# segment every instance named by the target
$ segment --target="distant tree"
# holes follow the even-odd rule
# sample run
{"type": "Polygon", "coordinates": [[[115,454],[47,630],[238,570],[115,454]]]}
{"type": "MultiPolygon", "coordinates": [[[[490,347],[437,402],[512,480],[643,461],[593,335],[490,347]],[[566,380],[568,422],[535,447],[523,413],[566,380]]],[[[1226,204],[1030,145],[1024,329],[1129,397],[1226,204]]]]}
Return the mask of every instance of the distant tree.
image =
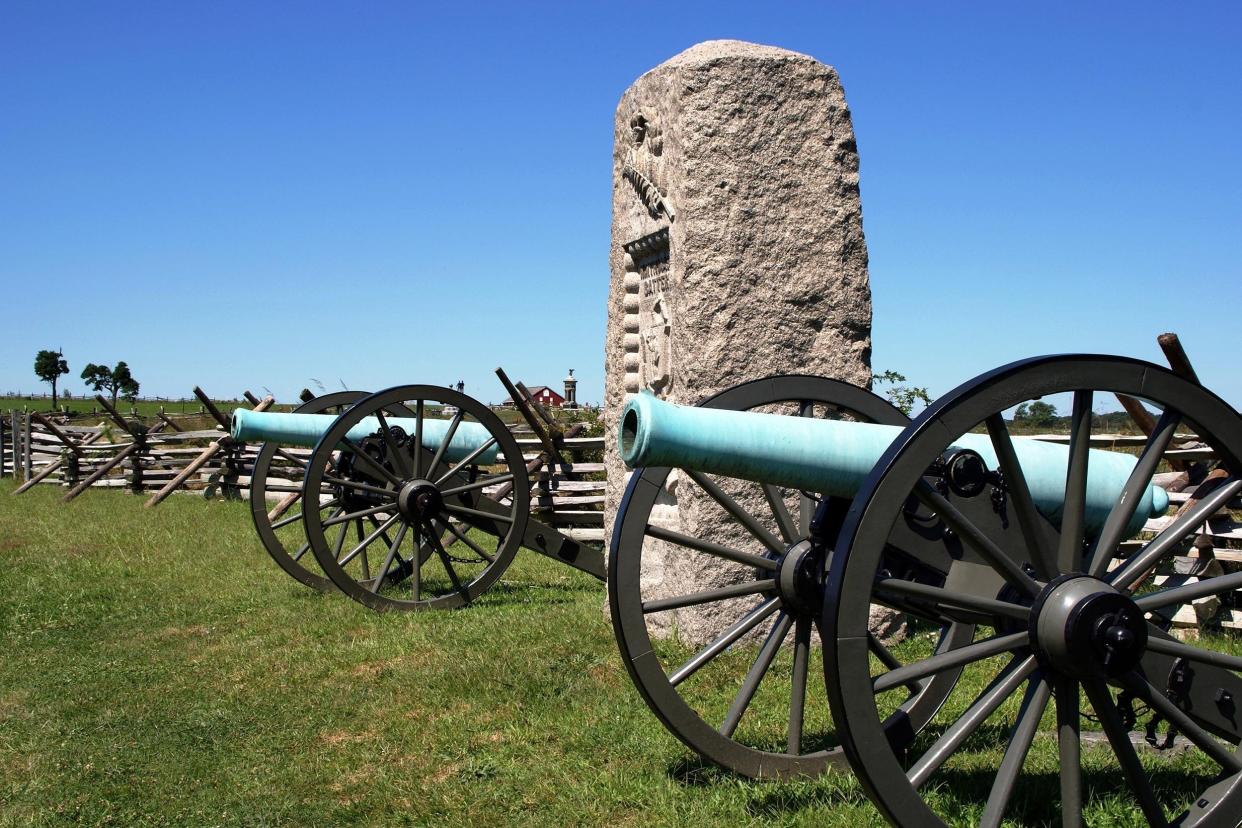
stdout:
{"type": "Polygon", "coordinates": [[[1053,424],[1058,416],[1055,406],[1042,400],[1037,400],[1019,405],[1015,411],[1013,421],[1031,426],[1045,427],[1053,424]]]}
{"type": "Polygon", "coordinates": [[[134,378],[126,362],[120,360],[114,368],[110,369],[106,366],[88,363],[81,374],[81,378],[97,392],[107,391],[111,396],[111,402],[114,407],[119,396],[124,399],[131,402],[135,400],[139,391],[140,385],[134,378]]]}
{"type": "Polygon", "coordinates": [[[873,385],[886,384],[892,385],[885,392],[885,397],[896,407],[908,416],[913,411],[915,404],[920,403],[924,406],[930,405],[932,401],[926,388],[906,385],[907,378],[898,372],[887,370],[882,373],[873,377],[873,385]]]}
{"type": "Polygon", "coordinates": [[[52,394],[52,408],[55,409],[57,405],[57,383],[59,376],[69,373],[69,369],[61,351],[40,350],[35,357],[34,370],[40,380],[51,384],[52,394]]]}

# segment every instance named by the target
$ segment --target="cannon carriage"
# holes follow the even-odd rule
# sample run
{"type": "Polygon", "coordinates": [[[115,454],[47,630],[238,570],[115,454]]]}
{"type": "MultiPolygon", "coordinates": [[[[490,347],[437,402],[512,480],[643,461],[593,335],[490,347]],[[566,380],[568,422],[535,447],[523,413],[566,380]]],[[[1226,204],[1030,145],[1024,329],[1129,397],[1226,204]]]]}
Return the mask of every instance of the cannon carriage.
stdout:
{"type": "MultiPolygon", "coordinates": [[[[1239,812],[1240,731],[1233,702],[1242,692],[1242,649],[1229,633],[1204,622],[1197,638],[1175,637],[1171,619],[1211,599],[1228,606],[1242,576],[1204,569],[1174,586],[1159,586],[1161,566],[1188,553],[1206,519],[1239,496],[1242,432],[1236,412],[1198,385],[1153,365],[1112,357],[1075,356],[1017,362],[962,385],[911,422],[887,402],[863,389],[816,377],[775,377],[744,384],[687,409],[641,396],[629,405],[618,430],[622,455],[635,469],[614,524],[607,575],[611,619],[625,666],[640,694],[669,731],[705,758],[747,777],[767,778],[814,774],[834,763],[852,768],[878,806],[895,825],[923,826],[968,820],[995,825],[1016,809],[1040,822],[1089,823],[1104,779],[1121,778],[1135,814],[1153,824],[1236,825],[1239,812]],[[1151,482],[1179,429],[1192,431],[1212,452],[1218,466],[1173,518],[1156,519],[1170,506],[1167,493],[1151,482]],[[1137,455],[1092,448],[1091,410],[1105,392],[1140,399],[1155,412],[1152,433],[1137,455]],[[1011,434],[1003,413],[1028,400],[1061,394],[1073,400],[1069,445],[1054,445],[1011,434]],[[1138,706],[1191,748],[1171,759],[1137,752],[1129,740],[1138,706]],[[695,589],[671,593],[659,574],[677,569],[703,577],[695,589]],[[677,615],[706,609],[714,629],[695,640],[677,615]]],[[[299,443],[299,450],[266,445],[260,455],[300,465],[306,480],[285,492],[257,465],[252,503],[259,528],[303,527],[298,545],[264,541],[294,565],[313,557],[327,582],[375,609],[447,608],[469,603],[495,582],[523,545],[602,577],[603,559],[530,515],[530,470],[507,429],[483,405],[448,388],[407,386],[372,395],[312,400],[305,412],[340,412],[333,419],[303,420],[313,441],[276,417],[254,419],[246,436],[299,443]]]]}
{"type": "MultiPolygon", "coordinates": [[[[968,382],[935,403],[905,428],[887,432],[794,402],[787,417],[691,409],[639,397],[628,405],[620,425],[621,452],[636,469],[614,527],[609,578],[613,623],[627,668],[649,706],[678,738],[711,759],[759,777],[798,774],[844,759],[890,822],[908,827],[969,822],[996,826],[1009,816],[1041,824],[1088,825],[1102,802],[1121,796],[1150,825],[1237,825],[1242,818],[1242,737],[1235,700],[1242,691],[1242,642],[1206,612],[1196,628],[1173,635],[1172,618],[1208,600],[1227,610],[1242,575],[1207,568],[1171,587],[1157,574],[1177,556],[1189,556],[1206,520],[1242,492],[1242,418],[1200,385],[1156,366],[1116,357],[1070,356],[1016,362],[968,382]],[[1154,411],[1154,428],[1137,455],[1091,449],[1091,408],[1106,393],[1138,399],[1154,411]],[[1178,430],[1190,430],[1217,460],[1207,480],[1167,519],[1168,494],[1151,482],[1178,430]],[[1028,400],[1062,394],[1073,400],[1069,445],[1051,446],[1013,435],[1003,413],[1028,400]],[[679,607],[721,604],[716,637],[695,646],[661,637],[653,618],[679,607]],[[674,596],[659,592],[659,576],[682,558],[709,558],[733,568],[727,580],[674,596]],[[1129,737],[1137,709],[1166,725],[1187,750],[1159,755],[1137,751],[1129,737]],[[875,628],[885,611],[902,613],[908,634],[888,641],[875,628]],[[694,502],[693,492],[716,509],[670,519],[669,502],[694,502]],[[827,704],[813,706],[809,678],[818,648],[827,704]],[[725,542],[715,528],[726,519],[740,528],[725,542]]],[[[884,421],[858,410],[849,419],[884,421]]]]}

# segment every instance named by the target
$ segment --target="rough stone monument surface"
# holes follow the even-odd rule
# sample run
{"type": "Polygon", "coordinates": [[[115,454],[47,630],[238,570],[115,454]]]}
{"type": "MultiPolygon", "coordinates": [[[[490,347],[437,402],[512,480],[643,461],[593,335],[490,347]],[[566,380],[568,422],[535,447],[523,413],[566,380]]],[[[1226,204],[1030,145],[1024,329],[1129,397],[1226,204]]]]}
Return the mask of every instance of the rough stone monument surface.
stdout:
{"type": "MultiPolygon", "coordinates": [[[[627,399],[645,389],[668,401],[689,404],[744,381],[779,373],[812,373],[866,386],[870,380],[871,304],[859,192],[857,147],[843,90],[835,69],[801,53],[737,41],[699,43],[643,75],[623,94],[616,112],[613,163],[611,274],[606,345],[605,415],[611,429],[627,399]]],[[[689,480],[674,480],[652,520],[689,534],[754,547],[689,480]]],[[[737,580],[742,574],[723,561],[700,554],[662,560],[656,544],[644,554],[644,581],[653,596],[686,593],[737,580]]],[[[661,614],[666,628],[689,640],[704,640],[719,631],[722,614],[736,619],[738,607],[722,602],[661,614]]],[[[608,483],[605,522],[609,535],[628,476],[611,435],[606,448],[608,483]]]]}

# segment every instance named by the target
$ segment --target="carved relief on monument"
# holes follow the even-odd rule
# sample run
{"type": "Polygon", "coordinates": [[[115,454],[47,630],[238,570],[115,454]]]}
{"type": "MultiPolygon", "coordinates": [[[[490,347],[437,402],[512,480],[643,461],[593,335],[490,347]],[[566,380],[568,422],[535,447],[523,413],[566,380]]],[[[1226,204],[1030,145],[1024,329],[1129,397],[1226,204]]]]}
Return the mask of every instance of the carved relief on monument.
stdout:
{"type": "Polygon", "coordinates": [[[649,389],[661,397],[667,396],[672,384],[670,333],[672,326],[672,314],[669,300],[670,234],[667,226],[624,245],[627,265],[627,285],[633,283],[636,296],[627,289],[626,300],[627,318],[633,306],[636,311],[636,337],[626,337],[626,389],[649,389]]]}
{"type": "Polygon", "coordinates": [[[659,186],[664,174],[663,158],[664,134],[657,120],[642,112],[634,112],[629,121],[630,144],[620,173],[630,185],[645,214],[635,211],[630,222],[631,240],[622,244],[624,252],[624,388],[627,396],[647,388],[664,398],[672,387],[671,346],[672,310],[669,300],[671,258],[669,225],[675,220],[675,210],[659,186]],[[661,224],[654,232],[649,229],[653,219],[661,224]]]}

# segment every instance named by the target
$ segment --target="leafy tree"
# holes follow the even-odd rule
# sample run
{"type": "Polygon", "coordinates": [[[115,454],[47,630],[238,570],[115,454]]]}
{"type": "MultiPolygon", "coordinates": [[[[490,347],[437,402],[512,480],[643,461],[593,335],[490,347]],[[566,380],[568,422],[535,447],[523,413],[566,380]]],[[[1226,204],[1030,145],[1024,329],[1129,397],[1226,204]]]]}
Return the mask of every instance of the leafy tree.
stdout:
{"type": "Polygon", "coordinates": [[[40,350],[35,357],[34,370],[40,380],[51,384],[52,392],[52,406],[54,410],[57,405],[57,381],[60,375],[69,373],[67,362],[60,351],[40,350]]]}
{"type": "Polygon", "coordinates": [[[904,375],[892,370],[887,370],[882,373],[873,377],[873,385],[888,383],[892,386],[884,392],[886,398],[896,407],[909,417],[917,402],[925,406],[930,405],[932,401],[926,388],[906,385],[907,379],[904,375]]]}
{"type": "Polygon", "coordinates": [[[1056,420],[1058,416],[1055,406],[1042,400],[1036,400],[1029,403],[1020,404],[1015,411],[1013,421],[1027,425],[1039,427],[1051,426],[1056,420]]]}
{"type": "Polygon", "coordinates": [[[124,399],[131,402],[135,400],[139,391],[140,384],[134,379],[126,362],[120,360],[112,370],[106,366],[88,363],[81,374],[81,378],[97,392],[106,391],[111,394],[111,402],[114,407],[119,396],[124,399]]]}

